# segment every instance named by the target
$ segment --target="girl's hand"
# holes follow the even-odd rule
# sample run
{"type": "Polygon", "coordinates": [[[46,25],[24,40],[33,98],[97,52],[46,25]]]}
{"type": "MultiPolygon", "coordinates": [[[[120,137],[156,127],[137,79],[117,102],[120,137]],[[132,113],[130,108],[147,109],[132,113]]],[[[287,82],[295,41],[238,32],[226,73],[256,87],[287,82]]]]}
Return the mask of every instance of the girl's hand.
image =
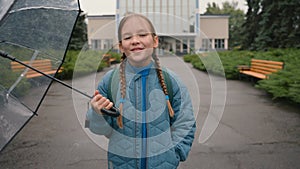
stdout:
{"type": "Polygon", "coordinates": [[[108,99],[104,97],[101,94],[100,95],[98,90],[96,90],[94,94],[94,96],[91,101],[91,105],[95,112],[102,115],[101,109],[103,108],[108,109],[110,109],[113,105],[113,103],[108,99]]]}

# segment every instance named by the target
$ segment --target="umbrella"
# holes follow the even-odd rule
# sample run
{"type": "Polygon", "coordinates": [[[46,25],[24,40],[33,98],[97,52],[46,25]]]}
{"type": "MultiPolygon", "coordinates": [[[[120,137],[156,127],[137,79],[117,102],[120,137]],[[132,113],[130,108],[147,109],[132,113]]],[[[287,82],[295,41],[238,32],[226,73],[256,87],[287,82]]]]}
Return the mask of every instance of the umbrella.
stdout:
{"type": "MultiPolygon", "coordinates": [[[[31,0],[0,0],[0,57],[0,86],[0,152],[13,138],[30,120],[33,116],[37,115],[37,111],[43,100],[53,80],[58,82],[65,86],[90,98],[92,97],[55,78],[55,74],[60,71],[73,29],[80,13],[80,6],[78,0],[41,0],[37,1],[31,0]]],[[[119,116],[116,107],[110,110],[101,111],[113,116],[119,116]]]]}

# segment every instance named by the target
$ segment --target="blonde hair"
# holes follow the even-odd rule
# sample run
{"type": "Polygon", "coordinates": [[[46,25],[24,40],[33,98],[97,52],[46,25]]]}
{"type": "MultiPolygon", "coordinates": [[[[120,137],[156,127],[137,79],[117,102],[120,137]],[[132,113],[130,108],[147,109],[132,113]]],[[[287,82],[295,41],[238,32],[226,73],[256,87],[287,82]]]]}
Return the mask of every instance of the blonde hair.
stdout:
{"type": "MultiPolygon", "coordinates": [[[[123,103],[126,96],[126,87],[125,68],[125,64],[126,56],[124,52],[121,58],[121,62],[119,71],[121,87],[120,89],[121,95],[121,99],[119,107],[120,111],[120,115],[117,119],[117,123],[120,128],[123,128],[123,122],[122,118],[123,114],[123,103]]],[[[154,59],[157,74],[159,81],[163,91],[166,96],[167,105],[169,113],[169,115],[172,119],[174,116],[174,112],[169,99],[168,98],[168,94],[167,87],[165,83],[164,78],[160,64],[159,59],[155,54],[155,50],[154,50],[152,55],[153,61],[154,59]]],[[[153,39],[156,35],[155,30],[153,25],[149,19],[143,15],[134,13],[130,13],[130,14],[124,17],[120,22],[118,30],[118,35],[119,43],[123,43],[122,42],[121,32],[124,25],[127,20],[134,17],[139,17],[145,20],[148,24],[152,33],[153,39]]]]}
{"type": "Polygon", "coordinates": [[[122,38],[122,31],[123,27],[127,20],[134,17],[138,17],[143,19],[147,22],[150,27],[150,30],[153,35],[156,36],[156,35],[155,31],[156,32],[154,27],[150,20],[145,16],[141,14],[133,13],[128,13],[124,16],[126,17],[123,17],[119,24],[118,31],[118,39],[121,44],[122,38]]]}

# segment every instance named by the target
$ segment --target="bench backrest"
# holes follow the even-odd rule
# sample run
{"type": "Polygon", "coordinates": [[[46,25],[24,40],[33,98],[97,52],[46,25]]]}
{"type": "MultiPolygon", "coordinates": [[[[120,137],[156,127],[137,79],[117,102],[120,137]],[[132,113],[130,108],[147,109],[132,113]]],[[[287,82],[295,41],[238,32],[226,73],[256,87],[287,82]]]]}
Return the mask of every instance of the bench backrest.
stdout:
{"type": "Polygon", "coordinates": [[[252,59],[251,61],[251,65],[250,70],[254,72],[256,72],[267,75],[278,71],[279,70],[283,69],[284,64],[283,62],[273,61],[264,60],[252,59]]]}
{"type": "MultiPolygon", "coordinates": [[[[25,61],[21,61],[25,64],[27,64],[34,68],[43,72],[51,71],[53,70],[51,60],[47,59],[44,59],[42,60],[25,61]]],[[[11,62],[11,67],[12,71],[16,72],[23,71],[26,67],[22,65],[17,62],[11,62]]],[[[33,70],[29,69],[28,68],[28,72],[25,74],[28,75],[37,74],[37,72],[33,70]]]]}

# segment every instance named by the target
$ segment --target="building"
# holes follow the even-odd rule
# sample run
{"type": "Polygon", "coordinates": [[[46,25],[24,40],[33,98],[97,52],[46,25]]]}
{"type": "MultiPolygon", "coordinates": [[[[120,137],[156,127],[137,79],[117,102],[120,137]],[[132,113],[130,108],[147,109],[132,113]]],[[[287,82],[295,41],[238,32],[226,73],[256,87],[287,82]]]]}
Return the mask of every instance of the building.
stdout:
{"type": "Polygon", "coordinates": [[[88,16],[88,42],[91,48],[97,50],[108,50],[112,48],[117,49],[118,43],[116,30],[119,22],[126,13],[130,12],[141,13],[147,16],[151,20],[155,27],[157,33],[160,38],[160,44],[158,52],[161,53],[168,51],[178,54],[178,55],[192,52],[196,50],[212,50],[210,49],[225,50],[228,48],[228,21],[229,17],[222,15],[200,15],[199,6],[199,0],[121,0],[117,0],[116,11],[116,15],[88,16]]]}
{"type": "Polygon", "coordinates": [[[227,15],[201,15],[200,18],[200,29],[201,31],[200,36],[200,40],[199,49],[204,50],[209,50],[213,49],[218,51],[221,50],[226,50],[228,49],[229,29],[229,16],[227,15]]]}
{"type": "Polygon", "coordinates": [[[115,15],[102,15],[98,16],[87,16],[88,22],[87,26],[88,42],[90,48],[94,50],[102,50],[106,51],[112,49],[110,48],[115,48],[114,45],[118,43],[118,41],[116,37],[116,32],[115,15]]]}

